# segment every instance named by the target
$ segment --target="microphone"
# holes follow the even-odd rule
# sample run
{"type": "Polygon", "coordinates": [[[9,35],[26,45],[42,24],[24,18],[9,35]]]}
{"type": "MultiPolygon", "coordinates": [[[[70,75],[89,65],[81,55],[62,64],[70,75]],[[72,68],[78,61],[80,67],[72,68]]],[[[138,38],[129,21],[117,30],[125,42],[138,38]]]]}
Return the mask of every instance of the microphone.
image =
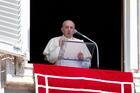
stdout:
{"type": "Polygon", "coordinates": [[[74,32],[75,34],[82,35],[82,33],[78,32],[75,28],[74,32]]]}
{"type": "Polygon", "coordinates": [[[86,36],[81,33],[75,29],[74,32],[74,33],[79,35],[85,38],[90,41],[96,46],[97,54],[97,68],[99,68],[99,51],[97,43],[86,36]]]}

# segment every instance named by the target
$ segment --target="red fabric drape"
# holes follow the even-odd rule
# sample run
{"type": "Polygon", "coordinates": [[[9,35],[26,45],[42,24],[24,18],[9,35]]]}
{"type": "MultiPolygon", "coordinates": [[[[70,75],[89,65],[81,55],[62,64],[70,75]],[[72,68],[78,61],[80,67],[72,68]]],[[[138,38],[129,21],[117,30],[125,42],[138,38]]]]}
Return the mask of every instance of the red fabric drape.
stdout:
{"type": "Polygon", "coordinates": [[[110,93],[110,92],[121,93],[123,89],[124,93],[132,93],[132,88],[133,86],[131,84],[133,81],[132,73],[130,72],[124,72],[108,70],[94,69],[80,68],[70,67],[58,66],[42,64],[34,64],[34,70],[36,81],[36,88],[38,93],[99,93],[103,92],[110,93]]]}

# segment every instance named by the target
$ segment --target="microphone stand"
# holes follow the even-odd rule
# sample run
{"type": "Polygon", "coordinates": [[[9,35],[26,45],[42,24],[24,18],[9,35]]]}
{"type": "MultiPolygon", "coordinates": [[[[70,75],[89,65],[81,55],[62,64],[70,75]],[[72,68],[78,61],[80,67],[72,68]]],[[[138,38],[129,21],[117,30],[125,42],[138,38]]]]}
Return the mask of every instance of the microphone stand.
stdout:
{"type": "Polygon", "coordinates": [[[74,32],[82,36],[87,39],[93,43],[94,43],[95,47],[96,45],[97,55],[97,68],[99,68],[99,51],[97,43],[92,40],[86,36],[81,33],[77,31],[74,32]]]}

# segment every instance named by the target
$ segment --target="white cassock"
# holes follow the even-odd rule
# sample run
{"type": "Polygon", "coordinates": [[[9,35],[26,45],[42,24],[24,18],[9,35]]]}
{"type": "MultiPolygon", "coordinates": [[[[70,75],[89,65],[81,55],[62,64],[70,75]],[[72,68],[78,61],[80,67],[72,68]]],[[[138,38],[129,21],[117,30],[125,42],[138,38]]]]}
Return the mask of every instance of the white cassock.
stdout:
{"type": "Polygon", "coordinates": [[[59,41],[62,36],[57,37],[53,38],[52,38],[48,43],[45,49],[44,49],[43,53],[46,57],[49,62],[52,63],[57,64],[55,65],[65,66],[78,67],[82,67],[89,68],[91,64],[91,55],[87,47],[83,41],[84,40],[80,40],[75,38],[71,38],[69,39],[63,36],[67,40],[64,44],[63,48],[60,48],[59,43],[59,41]],[[84,56],[85,61],[84,59],[84,61],[82,60],[83,61],[78,60],[77,55],[78,52],[82,52],[84,56]],[[79,42],[77,43],[76,43],[74,42],[79,42]],[[78,43],[80,42],[82,43],[78,43]]]}

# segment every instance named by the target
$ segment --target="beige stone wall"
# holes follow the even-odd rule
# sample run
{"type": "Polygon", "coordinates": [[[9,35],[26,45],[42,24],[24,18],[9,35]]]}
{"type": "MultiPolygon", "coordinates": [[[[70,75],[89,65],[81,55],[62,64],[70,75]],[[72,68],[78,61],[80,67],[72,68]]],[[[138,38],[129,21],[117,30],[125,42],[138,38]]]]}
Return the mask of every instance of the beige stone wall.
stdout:
{"type": "Polygon", "coordinates": [[[138,2],[138,31],[137,29],[138,33],[138,71],[135,73],[133,73],[133,78],[135,85],[136,93],[140,93],[140,0],[136,1],[138,2]]]}
{"type": "Polygon", "coordinates": [[[138,49],[139,53],[138,51],[138,58],[139,68],[140,70],[140,0],[138,0],[138,49]]]}

